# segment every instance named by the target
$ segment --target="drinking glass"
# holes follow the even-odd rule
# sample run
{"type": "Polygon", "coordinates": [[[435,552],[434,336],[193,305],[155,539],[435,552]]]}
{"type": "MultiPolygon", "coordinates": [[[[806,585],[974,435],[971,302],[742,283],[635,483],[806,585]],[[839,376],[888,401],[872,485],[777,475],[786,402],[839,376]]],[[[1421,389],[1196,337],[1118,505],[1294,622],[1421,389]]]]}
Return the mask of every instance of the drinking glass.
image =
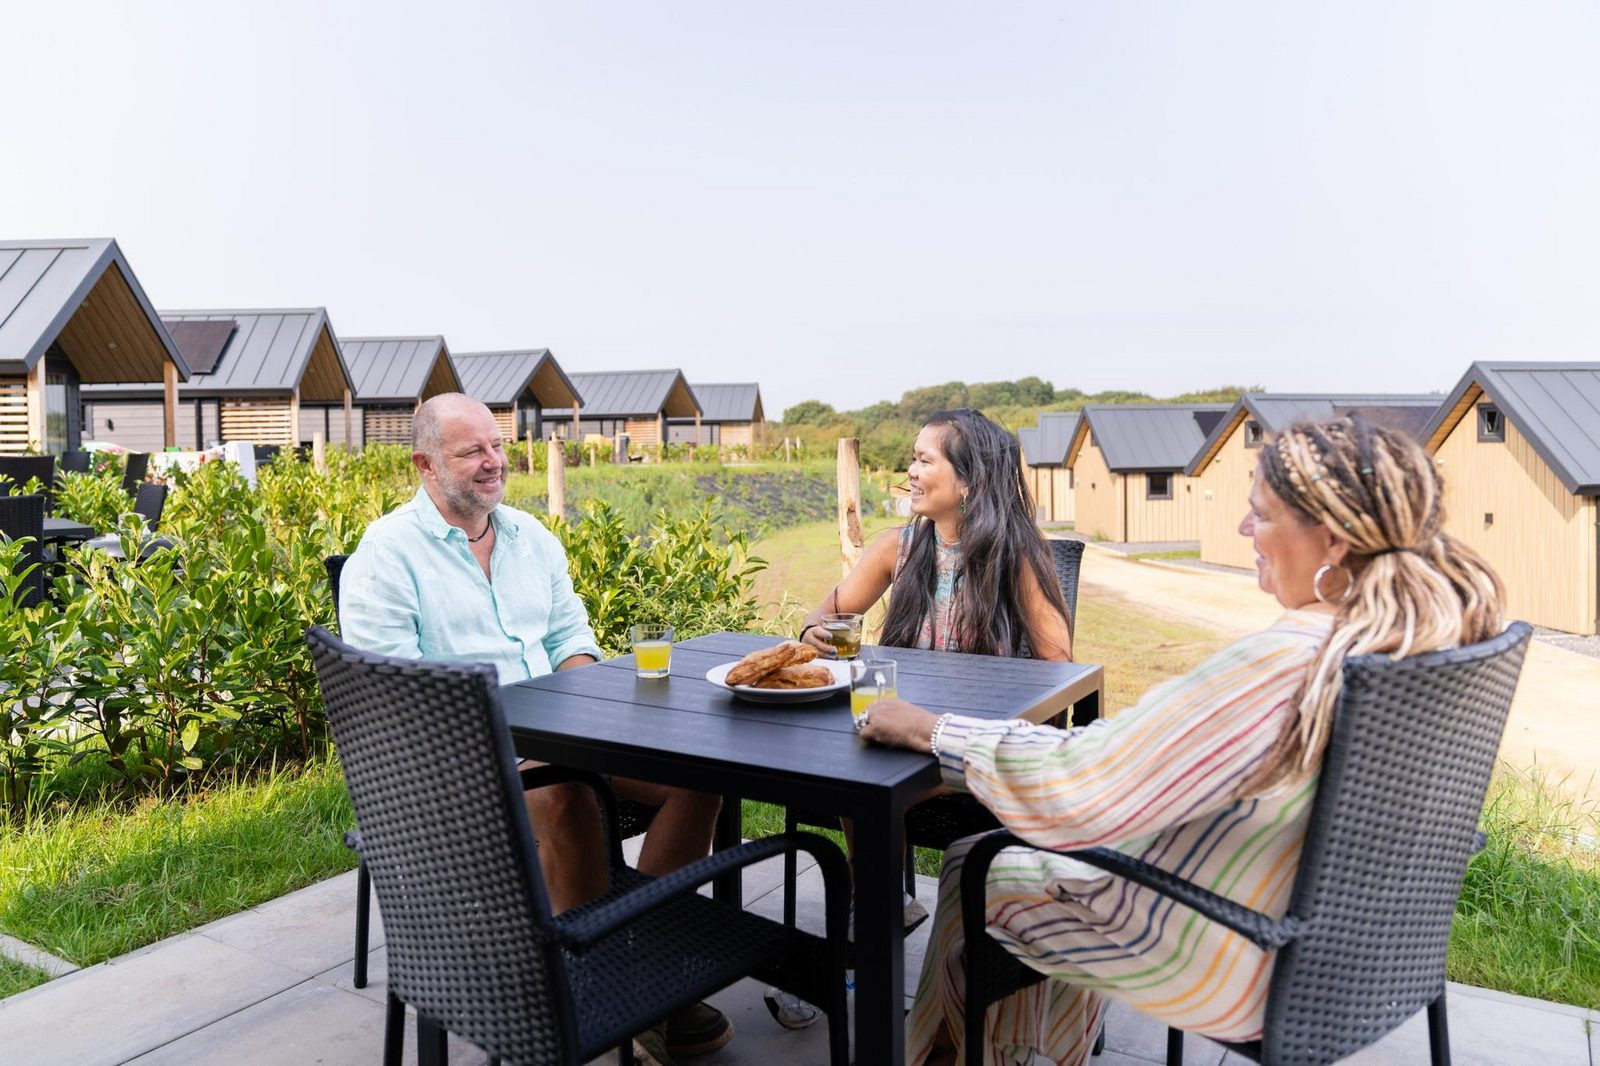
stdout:
{"type": "Polygon", "coordinates": [[[661,625],[633,625],[630,631],[632,651],[635,657],[637,677],[650,679],[667,677],[669,673],[674,632],[673,627],[661,625]]]}
{"type": "Polygon", "coordinates": [[[860,730],[863,716],[869,707],[878,700],[897,696],[895,661],[886,659],[864,660],[859,658],[850,662],[851,688],[851,711],[854,728],[860,730]]]}
{"type": "Polygon", "coordinates": [[[822,615],[820,623],[835,649],[837,658],[841,660],[853,660],[859,655],[864,617],[858,613],[832,613],[822,615]]]}

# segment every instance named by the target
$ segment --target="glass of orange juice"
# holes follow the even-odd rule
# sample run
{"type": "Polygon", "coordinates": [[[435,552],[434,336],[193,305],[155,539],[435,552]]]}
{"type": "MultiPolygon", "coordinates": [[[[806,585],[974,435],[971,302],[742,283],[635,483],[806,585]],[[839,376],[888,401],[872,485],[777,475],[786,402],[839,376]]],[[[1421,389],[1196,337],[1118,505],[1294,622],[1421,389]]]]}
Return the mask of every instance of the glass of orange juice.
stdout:
{"type": "Polygon", "coordinates": [[[674,632],[672,626],[656,625],[633,625],[630,631],[632,652],[635,658],[637,677],[651,679],[668,677],[669,673],[674,632]]]}
{"type": "Polygon", "coordinates": [[[868,660],[858,659],[850,661],[851,691],[851,711],[854,728],[859,731],[866,711],[877,700],[897,696],[896,681],[896,664],[894,660],[880,659],[868,660]]]}

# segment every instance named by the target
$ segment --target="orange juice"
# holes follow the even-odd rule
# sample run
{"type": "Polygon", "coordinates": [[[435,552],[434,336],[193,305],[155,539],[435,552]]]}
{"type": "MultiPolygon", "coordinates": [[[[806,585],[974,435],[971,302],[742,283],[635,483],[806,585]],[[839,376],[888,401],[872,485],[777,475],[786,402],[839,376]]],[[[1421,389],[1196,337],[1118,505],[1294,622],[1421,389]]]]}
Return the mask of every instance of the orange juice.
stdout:
{"type": "Polygon", "coordinates": [[[852,720],[859,725],[859,721],[870,705],[880,699],[897,697],[897,691],[892,687],[876,688],[871,686],[862,688],[853,688],[851,692],[851,706],[852,720]]]}
{"type": "Polygon", "coordinates": [[[669,672],[672,645],[670,641],[643,641],[633,644],[633,652],[636,660],[637,676],[644,678],[656,678],[668,676],[669,672]]]}

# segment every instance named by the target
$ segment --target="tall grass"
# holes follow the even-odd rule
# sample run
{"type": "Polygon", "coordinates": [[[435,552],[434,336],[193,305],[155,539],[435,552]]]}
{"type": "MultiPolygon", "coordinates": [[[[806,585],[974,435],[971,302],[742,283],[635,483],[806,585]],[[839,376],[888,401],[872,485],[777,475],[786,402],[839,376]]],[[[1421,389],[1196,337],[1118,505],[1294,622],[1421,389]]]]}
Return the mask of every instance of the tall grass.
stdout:
{"type": "Polygon", "coordinates": [[[1492,786],[1481,821],[1489,841],[1469,865],[1450,941],[1449,976],[1457,981],[1600,1010],[1600,803],[1535,769],[1524,771],[1503,766],[1492,786]]]}
{"type": "Polygon", "coordinates": [[[50,977],[43,971],[0,956],[0,1000],[45,982],[50,977]]]}

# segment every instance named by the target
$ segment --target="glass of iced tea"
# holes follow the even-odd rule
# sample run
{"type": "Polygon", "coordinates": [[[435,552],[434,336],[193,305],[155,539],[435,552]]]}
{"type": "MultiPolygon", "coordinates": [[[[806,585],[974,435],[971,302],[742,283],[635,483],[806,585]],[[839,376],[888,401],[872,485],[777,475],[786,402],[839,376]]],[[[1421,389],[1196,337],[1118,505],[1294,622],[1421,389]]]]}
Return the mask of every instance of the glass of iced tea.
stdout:
{"type": "Polygon", "coordinates": [[[632,651],[636,662],[636,673],[639,678],[663,678],[669,675],[674,630],[672,626],[654,625],[633,625],[630,631],[632,651]]]}
{"type": "Polygon", "coordinates": [[[851,683],[851,710],[853,726],[858,732],[861,727],[863,716],[869,707],[878,700],[897,696],[895,661],[885,659],[865,660],[857,658],[850,663],[851,683]]]}
{"type": "Polygon", "coordinates": [[[837,658],[844,660],[852,660],[859,656],[863,626],[863,615],[856,613],[834,613],[822,615],[820,623],[835,649],[837,658]]]}

